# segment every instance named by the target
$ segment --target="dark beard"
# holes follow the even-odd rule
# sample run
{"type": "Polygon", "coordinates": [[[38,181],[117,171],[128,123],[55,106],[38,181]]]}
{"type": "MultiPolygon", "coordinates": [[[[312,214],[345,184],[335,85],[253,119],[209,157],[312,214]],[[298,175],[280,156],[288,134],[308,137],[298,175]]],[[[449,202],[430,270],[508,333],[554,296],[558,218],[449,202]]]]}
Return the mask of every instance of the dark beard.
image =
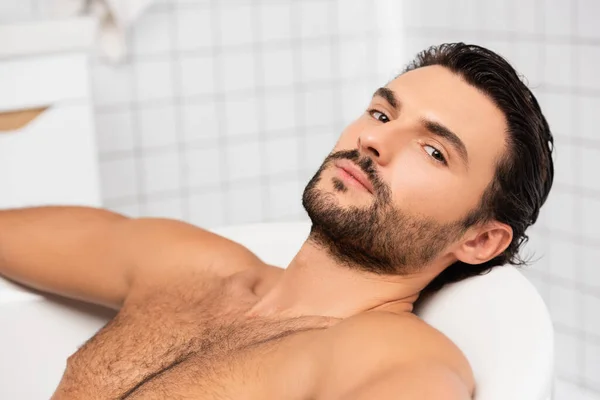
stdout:
{"type": "MultiPolygon", "coordinates": [[[[307,185],[303,194],[303,205],[313,223],[308,240],[325,249],[338,261],[351,268],[379,274],[402,275],[417,272],[450,243],[458,238],[465,231],[462,222],[442,224],[432,219],[412,215],[393,207],[390,189],[378,178],[372,159],[368,157],[361,158],[358,149],[331,153],[307,185]],[[335,159],[347,159],[356,163],[365,173],[373,185],[374,203],[367,208],[339,206],[335,193],[327,193],[317,187],[323,172],[335,159]]],[[[349,189],[339,178],[332,178],[335,192],[345,192],[349,189]]]]}

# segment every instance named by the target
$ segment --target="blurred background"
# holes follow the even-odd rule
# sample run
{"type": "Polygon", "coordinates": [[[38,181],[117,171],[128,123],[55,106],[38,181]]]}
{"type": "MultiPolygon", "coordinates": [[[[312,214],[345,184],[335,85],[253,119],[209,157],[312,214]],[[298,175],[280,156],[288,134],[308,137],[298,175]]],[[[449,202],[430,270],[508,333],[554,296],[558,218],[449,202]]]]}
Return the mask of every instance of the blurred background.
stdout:
{"type": "MultiPolygon", "coordinates": [[[[419,50],[441,42],[462,41],[483,45],[503,55],[523,74],[542,106],[555,137],[555,183],[537,224],[530,231],[531,240],[524,252],[535,261],[524,273],[536,285],[552,314],[556,337],[556,399],[600,399],[600,132],[600,2],[596,0],[418,1],[380,0],[219,0],[156,1],[138,2],[138,11],[113,10],[117,18],[97,9],[104,31],[102,46],[78,44],[69,48],[54,45],[51,51],[35,50],[59,71],[66,51],[78,65],[79,75],[65,80],[69,86],[84,82],[77,95],[61,97],[50,110],[62,110],[54,129],[84,131],[93,139],[81,145],[95,163],[87,168],[68,166],[78,174],[66,183],[79,190],[92,182],[86,202],[132,216],[157,216],[181,219],[206,228],[242,223],[307,219],[301,205],[301,193],[345,126],[364,111],[374,90],[394,77],[419,50]]],[[[0,24],[32,25],[54,21],[52,32],[72,32],[59,21],[69,14],[86,14],[79,1],[0,0],[0,24]]],[[[19,71],[34,50],[7,50],[7,34],[0,32],[0,73],[6,64],[19,71]]],[[[59,142],[40,148],[39,157],[56,157],[65,148],[78,152],[72,142],[59,142]]],[[[21,174],[41,177],[27,168],[40,168],[39,164],[21,167],[21,174]]],[[[15,98],[4,100],[0,94],[0,108],[9,109],[15,98]]],[[[3,76],[0,87],[20,81],[3,76]]],[[[9,43],[25,37],[11,33],[9,43]]]]}

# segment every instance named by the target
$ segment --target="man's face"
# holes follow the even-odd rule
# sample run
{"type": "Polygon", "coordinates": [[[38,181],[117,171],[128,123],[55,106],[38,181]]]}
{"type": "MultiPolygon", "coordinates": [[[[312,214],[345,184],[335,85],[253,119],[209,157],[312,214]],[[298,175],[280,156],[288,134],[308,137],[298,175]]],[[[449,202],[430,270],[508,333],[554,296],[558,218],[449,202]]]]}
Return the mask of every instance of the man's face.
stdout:
{"type": "Polygon", "coordinates": [[[313,223],[311,239],[327,247],[338,260],[356,268],[378,273],[401,274],[413,273],[435,262],[452,262],[452,251],[459,246],[466,229],[462,221],[479,206],[482,194],[494,176],[496,162],[504,153],[507,127],[504,115],[490,99],[449,70],[439,66],[430,66],[407,72],[376,92],[366,112],[345,129],[334,148],[305,189],[303,203],[313,223]],[[353,167],[362,172],[367,188],[351,176],[353,167]]]}

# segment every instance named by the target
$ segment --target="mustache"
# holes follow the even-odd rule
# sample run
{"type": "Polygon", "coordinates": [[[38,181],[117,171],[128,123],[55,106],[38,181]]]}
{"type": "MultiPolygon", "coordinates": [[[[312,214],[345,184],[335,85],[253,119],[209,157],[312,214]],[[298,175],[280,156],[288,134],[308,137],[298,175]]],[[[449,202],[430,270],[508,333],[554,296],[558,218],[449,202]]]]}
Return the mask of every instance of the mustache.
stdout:
{"type": "Polygon", "coordinates": [[[376,193],[384,200],[390,199],[390,191],[386,184],[380,179],[374,162],[370,157],[366,156],[362,157],[358,150],[354,149],[355,150],[343,150],[330,153],[326,158],[324,162],[324,166],[335,160],[345,159],[353,162],[362,170],[373,185],[376,193]]]}

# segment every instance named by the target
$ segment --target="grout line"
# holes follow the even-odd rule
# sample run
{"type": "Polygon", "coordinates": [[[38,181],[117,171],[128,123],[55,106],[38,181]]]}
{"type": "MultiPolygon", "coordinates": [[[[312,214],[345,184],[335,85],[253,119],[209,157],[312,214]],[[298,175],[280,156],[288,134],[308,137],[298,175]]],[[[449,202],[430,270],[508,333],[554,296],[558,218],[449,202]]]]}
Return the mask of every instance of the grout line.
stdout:
{"type": "MultiPolygon", "coordinates": [[[[542,83],[533,90],[537,93],[569,95],[596,98],[600,98],[600,89],[595,89],[580,87],[571,87],[542,83]]],[[[319,89],[325,87],[335,87],[339,85],[359,83],[369,83],[380,78],[377,74],[372,74],[357,78],[348,79],[344,78],[335,78],[322,81],[304,82],[302,85],[304,90],[319,89]]],[[[255,94],[255,88],[221,92],[217,92],[202,94],[184,96],[180,96],[186,104],[196,104],[214,101],[214,97],[222,97],[226,94],[240,98],[252,96],[255,94]]],[[[149,108],[170,105],[175,101],[175,97],[167,97],[163,98],[138,101],[135,104],[140,108],[149,108]]],[[[128,106],[131,102],[116,102],[107,104],[95,105],[95,112],[104,113],[120,111],[128,106]]],[[[287,93],[296,89],[293,83],[292,85],[265,86],[260,89],[267,95],[272,94],[287,93]]],[[[588,140],[587,146],[590,143],[600,144],[600,139],[581,139],[588,140]]],[[[67,100],[67,102],[77,104],[77,99],[67,100]]]]}
{"type": "MultiPolygon", "coordinates": [[[[251,187],[260,183],[260,181],[267,177],[267,174],[248,178],[241,178],[230,180],[229,179],[228,184],[238,187],[251,187]]],[[[191,195],[213,193],[216,191],[220,191],[221,185],[220,183],[212,183],[201,186],[189,186],[188,191],[191,195]]],[[[289,171],[269,175],[269,177],[274,184],[287,182],[287,181],[295,179],[297,172],[295,171],[289,171]]],[[[150,194],[153,198],[153,200],[167,200],[176,198],[180,195],[178,189],[157,191],[150,194]]],[[[136,202],[137,196],[125,196],[106,199],[106,203],[112,206],[119,205],[130,205],[136,202]]]]}
{"type": "MultiPolygon", "coordinates": [[[[139,215],[145,215],[147,200],[145,194],[144,172],[143,161],[143,155],[141,123],[141,119],[138,95],[138,86],[136,78],[136,63],[127,60],[131,66],[130,72],[131,84],[131,100],[128,109],[131,113],[131,117],[133,142],[133,148],[132,153],[136,175],[136,187],[137,195],[136,195],[139,211],[139,215]]],[[[132,38],[130,34],[126,39],[128,48],[132,48],[132,38]]]]}
{"type": "Polygon", "coordinates": [[[260,32],[260,26],[262,26],[262,2],[252,8],[252,31],[253,39],[252,52],[255,70],[254,73],[255,84],[253,88],[255,98],[257,102],[257,120],[258,136],[259,154],[255,155],[259,160],[259,165],[260,177],[259,182],[261,189],[260,193],[261,197],[261,220],[269,220],[270,216],[271,203],[270,194],[270,179],[268,173],[267,163],[268,153],[266,143],[267,132],[266,125],[267,102],[266,96],[263,61],[263,48],[262,43],[259,39],[261,35],[260,32]]]}
{"type": "Polygon", "coordinates": [[[176,151],[178,156],[179,174],[179,205],[181,208],[182,216],[185,221],[189,221],[191,216],[190,197],[187,188],[189,179],[189,165],[187,161],[187,157],[185,136],[183,130],[183,107],[184,103],[182,94],[184,85],[180,67],[181,59],[177,44],[176,24],[178,23],[178,19],[174,4],[169,4],[170,18],[170,26],[171,64],[171,76],[173,80],[174,97],[173,102],[176,114],[175,123],[176,151]]]}
{"type": "MultiPolygon", "coordinates": [[[[596,287],[574,280],[562,277],[558,277],[552,273],[530,267],[526,267],[520,272],[524,272],[527,274],[531,274],[544,281],[544,284],[571,290],[576,290],[577,293],[582,294],[587,294],[600,299],[600,286],[596,287]]],[[[583,305],[579,304],[580,309],[583,309],[583,305]]],[[[583,322],[579,325],[583,326],[583,322]]]]}
{"type": "MultiPolygon", "coordinates": [[[[472,35],[476,34],[479,40],[512,41],[524,42],[578,45],[600,46],[600,38],[580,37],[573,35],[548,35],[542,32],[530,34],[512,30],[500,31],[456,29],[429,27],[425,28],[419,27],[405,27],[403,33],[409,38],[419,37],[437,39],[441,36],[448,35],[472,35]]],[[[259,42],[264,50],[273,50],[288,49],[295,46],[319,44],[330,39],[330,34],[307,37],[293,36],[287,39],[277,39],[261,41],[257,40],[247,44],[221,45],[223,53],[231,52],[250,51],[254,49],[255,42],[259,42]]],[[[377,40],[387,37],[388,33],[374,29],[361,33],[339,33],[335,35],[337,41],[351,43],[359,39],[371,38],[377,40]]],[[[130,56],[132,61],[148,61],[163,60],[172,54],[168,51],[149,54],[134,54],[130,56]]],[[[181,57],[196,56],[209,56],[213,54],[212,46],[204,46],[193,49],[180,51],[181,57]]],[[[99,59],[92,63],[102,63],[99,59]]]]}
{"type": "MultiPolygon", "coordinates": [[[[342,77],[341,50],[342,42],[339,33],[341,29],[336,8],[342,6],[341,0],[335,0],[330,4],[329,15],[329,21],[333,31],[337,33],[330,36],[331,60],[332,77],[342,77]]],[[[335,121],[333,129],[334,132],[342,132],[344,127],[344,114],[341,99],[343,95],[343,85],[344,79],[334,79],[332,83],[332,90],[333,94],[332,101],[332,108],[335,121]]],[[[329,151],[333,150],[333,145],[337,142],[333,142],[329,151]]],[[[307,137],[305,137],[305,146],[307,141],[307,137]]],[[[378,71],[377,66],[373,70],[378,71]]],[[[308,128],[304,130],[308,133],[308,128]]],[[[308,165],[303,164],[304,168],[308,165]]]]}
{"type": "MultiPolygon", "coordinates": [[[[576,31],[578,10],[577,9],[577,0],[570,3],[571,40],[569,46],[572,70],[571,83],[576,82],[577,71],[579,70],[579,61],[576,55],[577,48],[574,39],[576,31]]],[[[574,226],[578,228],[578,235],[582,235],[583,218],[582,211],[582,196],[574,196],[572,213],[573,211],[574,226]]],[[[570,106],[572,115],[571,129],[575,132],[580,132],[580,105],[578,96],[571,96],[570,101],[570,106]]],[[[581,177],[582,167],[580,160],[581,152],[577,146],[570,146],[574,175],[571,180],[578,186],[578,178],[581,177]]],[[[578,357],[579,377],[578,381],[580,385],[585,384],[586,369],[585,360],[585,347],[580,339],[577,347],[578,353],[578,357]]],[[[584,308],[585,310],[584,296],[580,295],[576,297],[577,305],[576,316],[575,316],[578,326],[585,327],[585,323],[584,308]]],[[[586,293],[587,286],[582,283],[583,274],[580,268],[575,268],[576,279],[575,288],[580,293],[586,293]]],[[[583,265],[583,253],[577,250],[574,255],[574,263],[577,265],[583,265]]],[[[600,299],[600,290],[589,293],[600,299]]],[[[588,337],[584,329],[583,336],[583,342],[587,341],[588,337]]],[[[572,137],[569,141],[573,144],[572,137]]]]}
{"type": "MultiPolygon", "coordinates": [[[[133,150],[116,150],[104,151],[100,153],[100,161],[106,161],[119,160],[131,158],[134,155],[133,150]]],[[[207,138],[205,139],[195,140],[184,143],[187,149],[196,149],[219,148],[218,138],[207,138]]],[[[147,154],[160,155],[177,150],[177,144],[167,144],[158,146],[146,147],[143,149],[147,154]]],[[[286,128],[284,129],[277,129],[266,131],[267,138],[273,137],[280,138],[291,138],[296,137],[296,128],[286,128]]],[[[325,130],[332,129],[333,125],[338,125],[343,122],[337,121],[332,124],[325,124],[299,127],[304,130],[325,130]]],[[[236,135],[232,137],[238,144],[247,143],[252,143],[256,142],[256,137],[249,135],[236,135]]]]}
{"type": "Polygon", "coordinates": [[[582,342],[583,342],[600,346],[600,335],[590,333],[580,329],[571,327],[558,322],[553,322],[555,331],[572,337],[582,342]]]}
{"type": "MultiPolygon", "coordinates": [[[[304,146],[307,141],[305,130],[300,127],[307,125],[306,124],[305,93],[307,84],[303,84],[301,68],[303,64],[302,53],[301,49],[303,40],[294,40],[297,36],[299,39],[302,35],[300,23],[300,18],[301,12],[295,8],[301,7],[300,1],[292,1],[290,9],[290,32],[289,47],[292,51],[293,69],[292,73],[293,79],[292,89],[294,94],[294,110],[295,124],[294,131],[300,145],[296,148],[299,165],[303,165],[306,158],[304,146]]],[[[296,173],[296,180],[302,181],[302,174],[300,168],[296,173]]]]}
{"type": "MultiPolygon", "coordinates": [[[[600,390],[599,389],[585,383],[582,383],[572,377],[568,375],[557,374],[556,377],[559,380],[579,387],[590,393],[595,394],[600,394],[600,390]]],[[[592,400],[591,398],[586,397],[584,398],[592,400]]],[[[558,400],[563,400],[561,399],[555,399],[558,400]]]]}
{"type": "MultiPolygon", "coordinates": [[[[229,175],[229,170],[227,150],[228,145],[227,130],[227,116],[225,110],[227,96],[224,90],[217,90],[213,97],[213,101],[219,103],[216,109],[217,118],[218,140],[218,144],[220,156],[221,177],[226,179],[221,179],[219,186],[223,200],[226,206],[222,208],[222,216],[223,225],[228,225],[230,221],[228,209],[230,208],[228,179],[229,175]]],[[[224,82],[221,66],[223,50],[223,45],[221,39],[221,32],[219,0],[210,0],[211,26],[211,31],[213,39],[212,53],[213,63],[214,87],[218,89],[222,89],[224,82]]]]}
{"type": "MultiPolygon", "coordinates": [[[[543,0],[535,0],[535,7],[536,13],[534,23],[535,24],[534,31],[542,41],[541,45],[539,47],[539,63],[537,66],[537,72],[540,77],[544,77],[544,67],[547,55],[545,45],[547,37],[545,34],[545,21],[543,9],[543,0]]],[[[541,275],[541,279],[543,283],[542,287],[539,289],[543,298],[549,298],[552,294],[545,275],[541,275]]],[[[549,241],[547,237],[546,240],[542,241],[541,247],[544,254],[548,254],[551,250],[548,245],[549,241]]],[[[544,229],[541,225],[539,228],[544,229]]]]}

